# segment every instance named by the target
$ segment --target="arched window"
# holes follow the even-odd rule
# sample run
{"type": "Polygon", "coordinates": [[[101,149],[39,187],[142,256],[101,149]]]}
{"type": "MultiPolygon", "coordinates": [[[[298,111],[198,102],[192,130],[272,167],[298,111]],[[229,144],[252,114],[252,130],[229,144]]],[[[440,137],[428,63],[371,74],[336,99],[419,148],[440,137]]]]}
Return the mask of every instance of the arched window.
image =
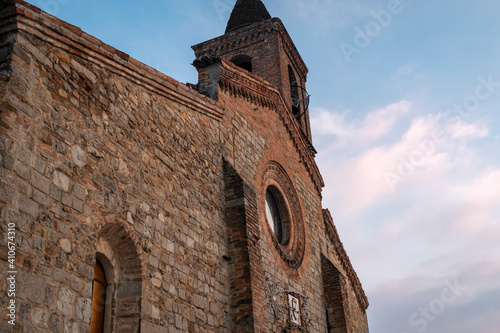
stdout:
{"type": "Polygon", "coordinates": [[[288,66],[289,78],[290,85],[290,89],[292,105],[292,111],[294,116],[298,117],[300,114],[300,109],[298,103],[301,99],[299,95],[299,89],[297,80],[292,68],[289,64],[288,66]]]}
{"type": "Polygon", "coordinates": [[[96,262],[94,271],[92,305],[91,324],[91,333],[104,333],[117,332],[119,328],[127,327],[126,331],[132,333],[140,332],[142,288],[142,265],[140,257],[137,251],[137,247],[132,237],[132,232],[127,230],[121,223],[107,223],[99,232],[96,247],[96,262]]]}
{"type": "Polygon", "coordinates": [[[106,293],[108,284],[107,281],[103,266],[99,260],[96,260],[96,263],[94,269],[93,292],[92,297],[92,308],[90,328],[90,333],[103,333],[104,331],[105,312],[106,304],[106,293]]]}
{"type": "Polygon", "coordinates": [[[250,72],[252,72],[252,60],[250,56],[244,55],[240,55],[233,57],[231,60],[231,62],[237,66],[246,70],[250,72]]]}

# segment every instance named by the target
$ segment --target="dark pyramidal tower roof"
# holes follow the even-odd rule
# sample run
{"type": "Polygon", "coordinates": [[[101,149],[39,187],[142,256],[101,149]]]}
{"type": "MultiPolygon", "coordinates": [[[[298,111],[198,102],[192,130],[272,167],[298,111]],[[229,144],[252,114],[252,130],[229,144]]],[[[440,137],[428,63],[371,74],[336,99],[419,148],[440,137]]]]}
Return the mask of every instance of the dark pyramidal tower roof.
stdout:
{"type": "Polygon", "coordinates": [[[240,28],[260,22],[271,18],[271,16],[264,5],[261,0],[237,0],[234,8],[231,14],[226,30],[226,34],[230,32],[234,31],[240,28]]]}

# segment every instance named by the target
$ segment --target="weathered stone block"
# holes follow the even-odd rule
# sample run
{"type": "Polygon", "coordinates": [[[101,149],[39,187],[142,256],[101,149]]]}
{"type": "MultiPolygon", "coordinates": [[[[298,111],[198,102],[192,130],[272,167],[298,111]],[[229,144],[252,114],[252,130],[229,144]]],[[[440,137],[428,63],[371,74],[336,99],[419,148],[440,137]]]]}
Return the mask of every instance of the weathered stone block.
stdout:
{"type": "Polygon", "coordinates": [[[37,171],[42,175],[45,173],[46,163],[41,159],[37,157],[35,157],[33,162],[33,166],[36,171],[37,171]]]}
{"type": "Polygon", "coordinates": [[[92,283],[86,283],[84,286],[84,291],[83,295],[88,298],[91,297],[92,297],[92,283]]]}
{"type": "Polygon", "coordinates": [[[80,298],[77,300],[76,307],[76,317],[80,320],[86,323],[90,323],[91,311],[91,300],[87,298],[80,298]]]}
{"type": "Polygon", "coordinates": [[[61,199],[61,203],[69,207],[72,207],[73,205],[73,197],[70,193],[64,192],[63,191],[61,199]]]}
{"type": "Polygon", "coordinates": [[[63,328],[62,332],[65,333],[80,333],[79,329],[79,325],[77,321],[73,319],[69,319],[65,318],[63,320],[63,328]]]}
{"type": "Polygon", "coordinates": [[[2,158],[1,161],[0,165],[3,165],[6,169],[11,170],[13,170],[15,163],[15,162],[14,158],[10,155],[2,152],[1,155],[2,158]]]}
{"type": "Polygon", "coordinates": [[[62,196],[62,192],[60,188],[53,184],[51,184],[50,189],[50,197],[58,201],[60,201],[62,196]]]}
{"type": "Polygon", "coordinates": [[[16,158],[20,161],[26,165],[31,165],[32,155],[32,153],[27,150],[23,148],[19,145],[17,145],[16,149],[15,149],[13,154],[15,158],[16,158]]]}
{"type": "Polygon", "coordinates": [[[72,207],[77,211],[81,213],[83,213],[84,209],[84,201],[82,200],[76,199],[78,198],[73,198],[73,200],[72,207]]]}
{"type": "Polygon", "coordinates": [[[42,328],[47,328],[49,318],[48,313],[46,310],[39,308],[35,308],[31,310],[31,323],[37,327],[42,328]]]}
{"type": "Polygon", "coordinates": [[[15,210],[9,209],[7,213],[7,223],[13,223],[15,224],[17,229],[23,232],[28,232],[29,230],[29,223],[28,216],[24,213],[17,210],[15,210]]]}
{"type": "Polygon", "coordinates": [[[68,148],[66,144],[57,140],[55,140],[53,147],[54,150],[59,153],[63,155],[66,155],[68,152],[68,148]]]}
{"type": "Polygon", "coordinates": [[[82,279],[79,278],[75,276],[71,276],[70,279],[70,285],[72,289],[76,292],[80,292],[82,289],[82,279]]]}
{"type": "Polygon", "coordinates": [[[61,312],[63,315],[68,316],[72,315],[74,311],[74,308],[73,303],[75,299],[75,294],[66,288],[62,287],[58,289],[58,296],[56,306],[57,310],[61,312]]]}
{"type": "Polygon", "coordinates": [[[29,180],[31,171],[27,166],[22,163],[19,163],[19,162],[15,164],[14,169],[18,176],[19,175],[22,179],[26,180],[29,180]]]}
{"type": "Polygon", "coordinates": [[[15,189],[3,182],[0,182],[0,201],[7,204],[11,204],[14,198],[14,194],[16,193],[15,189]]]}
{"type": "Polygon", "coordinates": [[[50,205],[50,201],[49,196],[40,191],[34,188],[32,197],[35,201],[44,206],[47,207],[50,205]]]}
{"type": "Polygon", "coordinates": [[[51,181],[38,172],[35,171],[31,173],[31,177],[30,184],[41,191],[46,194],[48,194],[50,190],[51,181]]]}
{"type": "Polygon", "coordinates": [[[45,293],[45,280],[40,277],[32,275],[20,269],[17,276],[17,282],[20,287],[18,289],[19,299],[26,299],[36,304],[40,304],[44,301],[45,293]]]}
{"type": "Polygon", "coordinates": [[[78,267],[78,271],[83,278],[87,278],[91,279],[93,278],[94,270],[93,266],[92,266],[85,264],[80,264],[78,267]]]}
{"type": "Polygon", "coordinates": [[[54,268],[53,271],[53,277],[55,281],[62,282],[60,283],[67,284],[68,282],[69,276],[67,272],[63,270],[56,268],[54,268]]]}
{"type": "MultiPolygon", "coordinates": [[[[49,307],[54,303],[56,295],[56,291],[55,287],[51,286],[47,286],[45,294],[45,297],[44,304],[49,307]]],[[[53,314],[51,317],[52,318],[53,314]]]]}
{"type": "Polygon", "coordinates": [[[75,196],[76,197],[81,200],[84,200],[86,195],[85,190],[84,188],[78,185],[74,184],[73,187],[72,191],[75,196]]]}
{"type": "Polygon", "coordinates": [[[72,251],[72,245],[70,240],[66,239],[61,239],[59,242],[62,250],[66,253],[71,253],[72,251]]]}
{"type": "Polygon", "coordinates": [[[20,304],[19,311],[19,319],[24,322],[29,322],[30,313],[31,309],[31,305],[32,304],[23,302],[23,303],[20,304]]]}
{"type": "Polygon", "coordinates": [[[34,217],[37,215],[38,205],[36,202],[20,194],[18,197],[17,204],[18,209],[34,217]]]}
{"type": "Polygon", "coordinates": [[[50,329],[56,332],[60,332],[61,330],[61,319],[59,314],[57,313],[52,313],[50,317],[48,325],[49,329],[50,329]]]}
{"type": "Polygon", "coordinates": [[[63,173],[59,171],[55,171],[53,180],[54,184],[62,190],[66,192],[68,192],[70,187],[70,180],[68,176],[63,173]]]}
{"type": "Polygon", "coordinates": [[[76,145],[71,147],[71,155],[73,163],[75,163],[78,167],[82,168],[86,166],[87,161],[87,157],[85,152],[80,146],[76,145]]]}

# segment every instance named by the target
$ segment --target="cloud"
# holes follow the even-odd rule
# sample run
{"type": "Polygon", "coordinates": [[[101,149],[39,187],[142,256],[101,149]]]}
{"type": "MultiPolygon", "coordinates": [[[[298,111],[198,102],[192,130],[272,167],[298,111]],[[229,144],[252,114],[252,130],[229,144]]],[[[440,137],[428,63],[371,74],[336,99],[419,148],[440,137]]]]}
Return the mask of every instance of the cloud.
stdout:
{"type": "Polygon", "coordinates": [[[313,111],[314,116],[311,120],[312,126],[317,137],[333,137],[345,144],[351,145],[353,141],[359,141],[376,140],[382,138],[392,130],[395,123],[400,117],[409,113],[411,106],[409,102],[403,100],[383,108],[377,109],[367,114],[365,118],[360,120],[356,119],[349,119],[350,111],[332,112],[325,108],[318,108],[313,111]]]}
{"type": "Polygon", "coordinates": [[[500,236],[500,229],[498,225],[500,221],[500,207],[498,203],[500,196],[500,169],[488,168],[475,178],[451,185],[447,196],[449,201],[454,202],[458,212],[460,213],[453,222],[449,224],[446,233],[456,236],[460,236],[469,239],[480,238],[485,244],[489,241],[495,244],[500,236]]]}
{"type": "Polygon", "coordinates": [[[409,63],[402,66],[393,74],[392,79],[400,79],[405,78],[414,74],[417,67],[417,65],[412,63],[409,63]]]}
{"type": "Polygon", "coordinates": [[[462,198],[466,201],[481,205],[498,204],[500,197],[500,169],[488,168],[480,175],[465,184],[458,184],[450,190],[450,195],[455,197],[462,198]]]}
{"type": "Polygon", "coordinates": [[[473,137],[482,138],[486,137],[489,133],[489,129],[487,128],[486,124],[478,122],[478,123],[473,124],[462,122],[455,122],[449,126],[450,134],[453,138],[462,138],[473,137]]]}
{"type": "MultiPolygon", "coordinates": [[[[476,291],[470,281],[466,281],[464,275],[454,276],[443,278],[429,278],[423,275],[415,275],[405,278],[387,282],[371,293],[371,302],[372,308],[368,310],[371,318],[371,331],[380,332],[402,332],[411,333],[422,332],[435,333],[450,332],[459,333],[480,332],[492,332],[490,328],[498,325],[499,321],[500,305],[497,300],[500,295],[500,288],[483,288],[476,291]]],[[[479,271],[473,280],[478,280],[479,271]]]]}
{"type": "Polygon", "coordinates": [[[487,125],[479,120],[469,123],[459,120],[452,121],[442,113],[417,116],[409,120],[409,126],[401,136],[396,136],[402,124],[408,121],[412,107],[409,101],[401,101],[373,111],[361,119],[349,119],[350,112],[332,112],[325,109],[317,109],[311,121],[317,135],[315,139],[321,146],[318,161],[324,174],[328,187],[325,191],[348,215],[367,209],[382,197],[393,195],[399,186],[415,186],[424,182],[435,184],[446,182],[449,173],[474,158],[474,151],[469,147],[470,143],[477,139],[485,138],[489,132],[487,125]],[[350,181],[349,186],[345,186],[346,180],[350,181]]]}

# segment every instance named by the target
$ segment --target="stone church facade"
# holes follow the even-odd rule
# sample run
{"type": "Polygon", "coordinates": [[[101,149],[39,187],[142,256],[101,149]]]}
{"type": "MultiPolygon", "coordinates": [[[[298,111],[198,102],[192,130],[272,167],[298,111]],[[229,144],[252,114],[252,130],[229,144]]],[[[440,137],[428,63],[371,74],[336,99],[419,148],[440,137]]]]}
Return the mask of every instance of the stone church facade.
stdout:
{"type": "Polygon", "coordinates": [[[321,206],[323,181],[315,161],[305,87],[308,70],[280,19],[272,18],[260,0],[237,0],[224,35],[193,47],[199,84],[182,84],[66,23],[21,0],[1,0],[0,5],[0,185],[1,248],[0,283],[1,311],[0,332],[332,332],[367,333],[367,298],[339,238],[330,213],[321,206]]]}

